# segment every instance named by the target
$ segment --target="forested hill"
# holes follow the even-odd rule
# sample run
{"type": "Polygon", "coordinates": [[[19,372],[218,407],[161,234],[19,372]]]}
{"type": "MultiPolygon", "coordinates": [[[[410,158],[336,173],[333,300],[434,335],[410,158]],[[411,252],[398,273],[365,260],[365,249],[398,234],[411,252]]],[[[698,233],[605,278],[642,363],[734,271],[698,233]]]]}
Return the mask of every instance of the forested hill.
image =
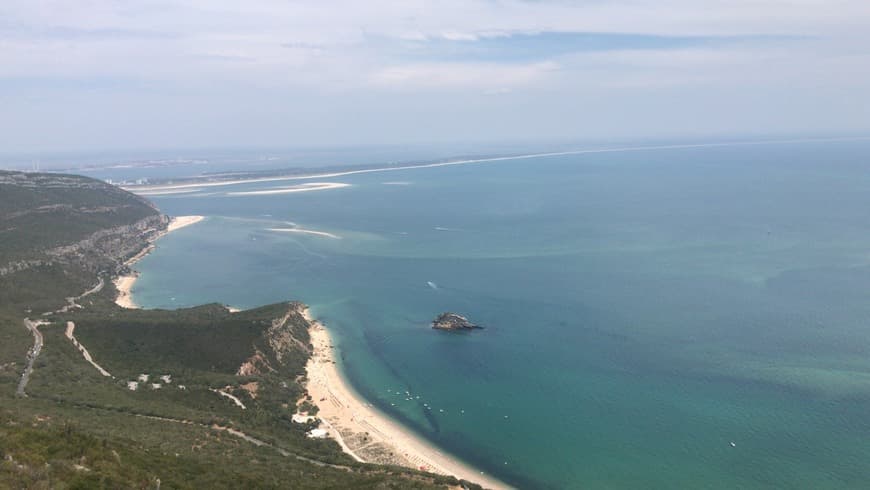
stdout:
{"type": "Polygon", "coordinates": [[[307,438],[312,423],[293,423],[294,412],[317,413],[305,391],[305,367],[311,348],[303,304],[286,302],[234,313],[218,303],[180,310],[128,310],[115,305],[113,279],[129,258],[143,251],[166,229],[169,219],[145,199],[94,179],[70,175],[0,172],[0,488],[441,488],[462,486],[456,479],[400,468],[358,463],[342,452],[335,440],[307,438]]]}
{"type": "Polygon", "coordinates": [[[109,266],[125,258],[132,250],[141,249],[143,241],[166,227],[167,219],[147,200],[101,181],[81,176],[14,172],[0,172],[0,274],[7,274],[16,269],[26,268],[28,263],[81,260],[80,254],[85,255],[86,267],[109,266]]]}

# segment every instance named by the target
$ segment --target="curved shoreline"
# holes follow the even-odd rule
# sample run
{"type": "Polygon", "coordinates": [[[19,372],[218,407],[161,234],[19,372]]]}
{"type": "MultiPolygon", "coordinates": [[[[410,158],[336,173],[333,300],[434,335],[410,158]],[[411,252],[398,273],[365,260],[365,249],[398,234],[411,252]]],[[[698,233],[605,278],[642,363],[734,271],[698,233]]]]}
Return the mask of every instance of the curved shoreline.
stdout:
{"type": "Polygon", "coordinates": [[[456,457],[445,453],[426,440],[376,408],[355,391],[339,369],[334,344],[326,326],[311,317],[307,308],[304,314],[312,326],[309,331],[314,351],[306,367],[308,378],[306,387],[319,409],[317,417],[325,421],[329,431],[347,453],[357,460],[363,462],[395,464],[415,469],[451,476],[493,489],[507,489],[512,487],[462,462],[456,457]],[[375,457],[368,457],[363,451],[372,452],[375,457]],[[362,440],[357,444],[347,442],[362,440]]]}
{"type": "MultiPolygon", "coordinates": [[[[153,250],[155,241],[167,234],[177,230],[194,224],[203,220],[205,216],[191,215],[189,216],[180,216],[172,218],[166,230],[156,236],[149,245],[137,254],[126,261],[124,265],[128,268],[140,260],[153,250]]],[[[138,272],[131,270],[128,274],[117,276],[113,281],[118,294],[114,302],[123,308],[134,309],[139,308],[132,299],[132,288],[138,276],[138,272]]]]}

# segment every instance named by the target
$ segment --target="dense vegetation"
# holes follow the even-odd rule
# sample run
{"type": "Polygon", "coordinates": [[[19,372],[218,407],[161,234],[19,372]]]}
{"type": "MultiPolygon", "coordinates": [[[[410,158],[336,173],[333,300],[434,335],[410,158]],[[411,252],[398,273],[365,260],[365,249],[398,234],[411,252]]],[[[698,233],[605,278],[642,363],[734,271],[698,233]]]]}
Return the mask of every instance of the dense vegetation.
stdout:
{"type": "Polygon", "coordinates": [[[148,201],[110,185],[97,180],[74,176],[54,174],[28,174],[0,171],[0,267],[10,261],[31,258],[38,258],[40,253],[57,246],[67,245],[84,239],[98,231],[131,224],[159,213],[148,201]]]}
{"type": "Polygon", "coordinates": [[[116,291],[109,280],[131,253],[145,247],[155,230],[144,226],[134,230],[128,226],[146,219],[148,226],[165,222],[147,201],[92,179],[41,174],[0,173],[0,408],[0,488],[438,488],[459,484],[457,480],[400,468],[360,464],[345,455],[334,441],[306,438],[309,426],[289,420],[300,402],[309,406],[303,384],[310,347],[307,322],[301,314],[302,305],[288,302],[235,313],[218,304],[179,310],[124,310],[112,302],[116,291]],[[24,325],[25,318],[47,322],[39,327],[44,342],[23,397],[14,396],[34,339],[24,325]],[[100,254],[78,247],[53,255],[50,250],[84,241],[111,228],[124,230],[98,246],[100,254]],[[102,375],[64,334],[69,321],[75,325],[74,335],[111,377],[102,375]],[[64,311],[72,299],[102,283],[91,295],[72,300],[77,306],[64,311]],[[8,267],[9,262],[30,261],[19,267],[8,267]],[[244,409],[219,391],[237,398],[244,409]],[[139,382],[135,391],[128,389],[128,382],[139,382]],[[149,376],[148,382],[138,381],[143,373],[149,376]],[[239,371],[246,362],[250,369],[239,371]]]}

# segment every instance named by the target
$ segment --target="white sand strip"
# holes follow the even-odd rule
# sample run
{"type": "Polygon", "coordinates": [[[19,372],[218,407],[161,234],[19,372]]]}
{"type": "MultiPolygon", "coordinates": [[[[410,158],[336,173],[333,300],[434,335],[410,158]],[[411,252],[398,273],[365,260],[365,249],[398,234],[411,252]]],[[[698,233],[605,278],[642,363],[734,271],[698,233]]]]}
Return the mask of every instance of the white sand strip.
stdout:
{"type": "Polygon", "coordinates": [[[146,196],[160,196],[165,195],[184,194],[193,193],[201,189],[198,188],[186,188],[184,189],[170,189],[164,190],[144,191],[138,192],[139,195],[146,196]]]}
{"type": "Polygon", "coordinates": [[[197,223],[203,220],[205,216],[192,215],[190,216],[183,216],[173,217],[170,222],[166,231],[167,233],[172,232],[177,230],[197,223]]]}
{"type": "Polygon", "coordinates": [[[133,302],[131,291],[137,277],[134,273],[129,275],[119,276],[113,281],[118,292],[118,294],[115,303],[124,308],[135,309],[139,307],[133,302]]]}
{"type": "MultiPolygon", "coordinates": [[[[339,430],[368,434],[370,439],[390,447],[394,454],[403,456],[405,466],[417,469],[422,467],[431,472],[450,475],[496,489],[511,488],[506,484],[484,474],[459,460],[444,453],[411,431],[365,402],[346,382],[335,364],[335,357],[329,332],[319,323],[314,321],[310,333],[314,351],[306,367],[308,382],[306,387],[319,409],[317,416],[328,422],[331,436],[357,460],[362,457],[349,449],[341,438],[339,430]]],[[[306,317],[311,321],[306,309],[306,317]]]]}
{"type": "Polygon", "coordinates": [[[327,190],[342,188],[350,186],[350,184],[342,183],[314,182],[285,187],[253,191],[247,191],[229,192],[225,195],[232,196],[270,195],[327,190]]]}

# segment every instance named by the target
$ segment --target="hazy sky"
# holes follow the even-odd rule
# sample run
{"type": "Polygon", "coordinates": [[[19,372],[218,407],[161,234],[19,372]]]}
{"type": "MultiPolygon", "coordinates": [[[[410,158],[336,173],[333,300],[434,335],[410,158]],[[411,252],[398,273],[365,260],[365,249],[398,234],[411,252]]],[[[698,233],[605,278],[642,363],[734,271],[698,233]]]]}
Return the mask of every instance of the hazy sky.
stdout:
{"type": "Polygon", "coordinates": [[[726,133],[771,134],[795,132],[870,132],[870,0],[714,0],[462,1],[188,0],[1,0],[0,5],[0,152],[228,146],[282,146],[384,143],[707,136],[726,133]]]}

